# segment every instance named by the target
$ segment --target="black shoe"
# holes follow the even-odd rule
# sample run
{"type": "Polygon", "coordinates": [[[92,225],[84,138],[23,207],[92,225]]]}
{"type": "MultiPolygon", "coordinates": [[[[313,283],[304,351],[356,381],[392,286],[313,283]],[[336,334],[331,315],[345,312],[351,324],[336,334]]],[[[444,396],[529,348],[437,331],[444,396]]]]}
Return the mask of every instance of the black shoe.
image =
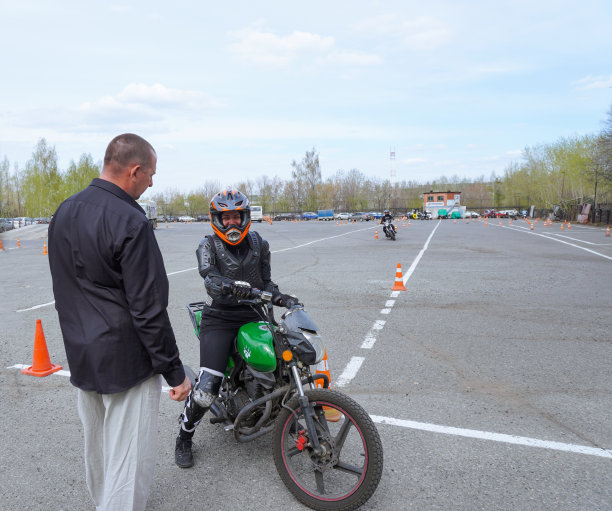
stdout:
{"type": "Polygon", "coordinates": [[[179,435],[176,440],[175,451],[175,461],[176,465],[182,468],[188,468],[193,466],[192,439],[184,439],[179,435]]]}

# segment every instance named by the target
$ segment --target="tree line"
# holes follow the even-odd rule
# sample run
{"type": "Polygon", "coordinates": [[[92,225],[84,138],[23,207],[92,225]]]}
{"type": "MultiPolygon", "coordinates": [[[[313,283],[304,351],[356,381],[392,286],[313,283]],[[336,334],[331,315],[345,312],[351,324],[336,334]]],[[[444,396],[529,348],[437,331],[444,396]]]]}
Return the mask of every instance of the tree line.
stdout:
{"type": "MultiPolygon", "coordinates": [[[[326,180],[322,178],[318,152],[314,147],[306,152],[302,159],[291,163],[291,179],[262,175],[253,180],[249,179],[233,184],[255,203],[261,205],[265,214],[284,212],[296,213],[326,209],[338,211],[381,211],[388,208],[397,213],[423,208],[422,195],[430,191],[461,191],[461,202],[470,209],[499,208],[527,208],[533,204],[539,209],[550,209],[555,205],[591,203],[595,205],[612,203],[612,107],[610,107],[601,133],[563,138],[553,142],[525,148],[520,162],[513,162],[505,168],[502,175],[493,174],[475,179],[444,177],[425,182],[407,181],[392,182],[388,179],[368,176],[358,169],[339,170],[326,180]]],[[[15,163],[12,173],[7,156],[0,163],[0,217],[14,217],[18,216],[45,217],[51,216],[61,201],[85,187],[101,172],[101,162],[94,163],[91,154],[83,154],[76,163],[73,159],[66,170],[59,170],[56,149],[48,145],[45,139],[40,139],[25,167],[21,168],[15,163]]],[[[150,195],[158,204],[158,213],[168,216],[188,215],[195,216],[208,212],[209,199],[222,187],[219,181],[207,180],[199,187],[188,192],[170,188],[150,195]]]]}

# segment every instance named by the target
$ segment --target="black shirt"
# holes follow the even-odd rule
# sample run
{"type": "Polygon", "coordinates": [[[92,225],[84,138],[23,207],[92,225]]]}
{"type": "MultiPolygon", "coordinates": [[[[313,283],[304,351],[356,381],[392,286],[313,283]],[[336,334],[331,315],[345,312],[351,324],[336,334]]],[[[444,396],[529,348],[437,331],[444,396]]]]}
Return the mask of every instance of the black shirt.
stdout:
{"type": "Polygon", "coordinates": [[[125,391],[157,373],[161,373],[172,388],[184,382],[185,374],[167,312],[169,285],[162,258],[153,230],[140,206],[121,188],[103,179],[94,179],[87,188],[69,198],[60,205],[49,226],[49,259],[55,299],[73,385],[84,390],[107,394],[125,391]]]}

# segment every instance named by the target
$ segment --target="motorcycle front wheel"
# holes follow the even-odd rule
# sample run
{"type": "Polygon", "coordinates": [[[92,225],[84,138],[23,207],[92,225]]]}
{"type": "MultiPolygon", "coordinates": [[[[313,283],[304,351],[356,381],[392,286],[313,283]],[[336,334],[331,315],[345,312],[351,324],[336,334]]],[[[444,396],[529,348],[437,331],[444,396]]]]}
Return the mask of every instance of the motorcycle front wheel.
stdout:
{"type": "Polygon", "coordinates": [[[378,486],[382,474],[383,464],[382,444],[374,423],[362,407],[349,397],[330,389],[318,389],[305,392],[316,413],[314,420],[319,443],[323,447],[318,454],[314,451],[304,417],[304,411],[300,405],[297,396],[290,400],[280,413],[275,424],[273,445],[275,465],[284,484],[299,501],[313,509],[323,511],[337,510],[348,511],[358,508],[370,498],[378,486]]]}
{"type": "Polygon", "coordinates": [[[393,241],[395,241],[396,237],[396,234],[394,230],[392,229],[391,228],[390,236],[393,241]]]}

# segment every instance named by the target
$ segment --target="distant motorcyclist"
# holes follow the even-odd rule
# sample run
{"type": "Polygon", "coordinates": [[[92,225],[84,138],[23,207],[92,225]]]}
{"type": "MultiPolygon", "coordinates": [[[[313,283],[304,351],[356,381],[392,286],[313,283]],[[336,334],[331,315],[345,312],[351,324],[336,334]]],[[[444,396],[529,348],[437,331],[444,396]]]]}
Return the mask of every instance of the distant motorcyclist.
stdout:
{"type": "Polygon", "coordinates": [[[390,213],[390,209],[385,209],[383,217],[381,217],[381,221],[380,224],[383,225],[383,231],[387,237],[388,235],[386,222],[388,221],[389,223],[389,228],[396,230],[392,223],[394,218],[390,213]]]}
{"type": "Polygon", "coordinates": [[[196,251],[199,272],[208,294],[208,300],[203,309],[200,327],[200,371],[180,417],[180,428],[175,447],[175,463],[184,469],[193,465],[192,438],[197,426],[218,395],[230,353],[239,328],[246,323],[260,320],[259,316],[248,305],[239,303],[238,298],[250,298],[252,287],[272,293],[272,304],[288,307],[299,301],[296,297],[282,294],[271,278],[270,252],[269,245],[256,231],[249,231],[251,223],[249,199],[238,190],[229,188],[216,194],[210,201],[210,214],[211,224],[214,234],[203,237],[196,251]]]}

